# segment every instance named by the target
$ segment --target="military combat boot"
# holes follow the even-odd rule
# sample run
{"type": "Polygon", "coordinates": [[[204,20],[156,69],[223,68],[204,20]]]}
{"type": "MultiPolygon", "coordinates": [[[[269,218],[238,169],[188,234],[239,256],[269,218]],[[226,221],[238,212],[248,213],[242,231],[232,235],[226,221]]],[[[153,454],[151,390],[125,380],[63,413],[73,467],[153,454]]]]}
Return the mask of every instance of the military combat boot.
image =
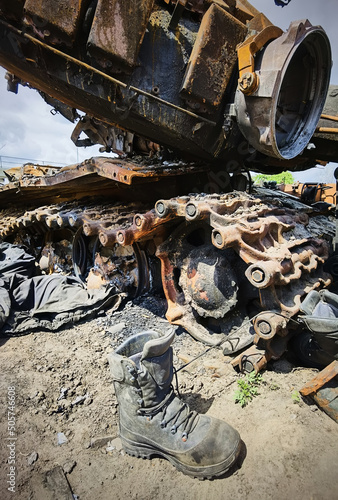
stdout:
{"type": "Polygon", "coordinates": [[[134,336],[125,341],[115,352],[111,353],[108,357],[119,407],[119,424],[121,441],[125,451],[131,455],[144,458],[150,458],[157,455],[167,459],[179,470],[188,475],[200,478],[209,478],[224,474],[236,461],[241,449],[241,443],[239,433],[225,422],[193,411],[179,398],[175,395],[172,385],[173,373],[173,352],[171,346],[175,332],[165,335],[152,331],[147,331],[134,336]]]}
{"type": "Polygon", "coordinates": [[[300,311],[304,315],[299,317],[300,321],[305,325],[306,329],[293,338],[290,344],[291,349],[293,350],[302,364],[306,366],[322,369],[333,361],[338,359],[338,295],[325,289],[320,291],[312,290],[305,298],[300,307],[300,311]]]}

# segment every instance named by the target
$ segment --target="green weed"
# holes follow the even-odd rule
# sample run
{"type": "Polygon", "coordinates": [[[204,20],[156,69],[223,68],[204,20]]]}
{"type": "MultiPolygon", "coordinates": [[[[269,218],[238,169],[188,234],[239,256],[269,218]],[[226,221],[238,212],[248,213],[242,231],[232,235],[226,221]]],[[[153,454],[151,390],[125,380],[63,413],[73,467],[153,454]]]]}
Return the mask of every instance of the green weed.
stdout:
{"type": "Polygon", "coordinates": [[[262,375],[251,372],[244,377],[237,381],[239,388],[235,390],[234,397],[235,403],[240,403],[241,407],[245,407],[251,400],[259,394],[258,390],[258,386],[262,383],[262,375]]]}
{"type": "Polygon", "coordinates": [[[294,403],[300,403],[301,399],[300,394],[297,390],[294,390],[291,395],[291,397],[294,403]]]}

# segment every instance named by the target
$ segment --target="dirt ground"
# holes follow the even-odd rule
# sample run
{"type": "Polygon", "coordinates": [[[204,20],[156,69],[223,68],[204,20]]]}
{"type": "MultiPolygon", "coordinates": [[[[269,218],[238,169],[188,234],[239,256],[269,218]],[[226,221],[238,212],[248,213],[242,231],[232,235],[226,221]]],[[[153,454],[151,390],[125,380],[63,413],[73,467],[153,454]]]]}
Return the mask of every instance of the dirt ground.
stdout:
{"type": "MultiPolygon", "coordinates": [[[[141,460],[124,454],[118,435],[118,408],[106,358],[107,354],[130,335],[149,328],[163,330],[170,327],[164,319],[165,305],[162,299],[147,297],[125,305],[116,312],[107,311],[95,319],[65,328],[55,333],[37,331],[21,337],[2,337],[0,345],[1,378],[0,383],[1,418],[1,474],[0,499],[48,500],[47,496],[39,492],[39,485],[46,472],[61,466],[76,500],[134,499],[141,500],[184,498],[198,500],[239,499],[262,500],[321,500],[338,498],[337,466],[338,460],[338,425],[309,401],[298,400],[294,393],[313,377],[315,370],[296,367],[286,357],[270,363],[259,387],[259,395],[244,408],[234,402],[234,393],[241,375],[237,374],[221,351],[213,349],[178,373],[181,395],[193,409],[225,420],[238,429],[247,448],[241,467],[228,477],[202,481],[185,476],[164,459],[141,460]],[[13,391],[15,395],[15,404],[8,414],[8,393],[13,404],[13,391]],[[8,491],[10,478],[15,481],[14,491],[8,491]],[[14,460],[14,469],[10,470],[10,460],[14,460]],[[9,423],[14,434],[9,436],[9,423]]],[[[176,368],[182,366],[184,359],[202,353],[206,348],[178,329],[174,346],[176,368]]],[[[69,498],[60,491],[54,499],[69,498]]]]}

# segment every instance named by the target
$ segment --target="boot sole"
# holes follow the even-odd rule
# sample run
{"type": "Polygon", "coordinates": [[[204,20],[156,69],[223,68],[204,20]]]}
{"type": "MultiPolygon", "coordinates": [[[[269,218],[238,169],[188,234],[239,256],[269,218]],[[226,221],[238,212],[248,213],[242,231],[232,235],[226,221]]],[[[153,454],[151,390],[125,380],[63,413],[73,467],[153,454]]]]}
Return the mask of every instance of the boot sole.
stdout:
{"type": "Polygon", "coordinates": [[[235,464],[241,452],[241,442],[240,440],[233,454],[224,461],[220,463],[208,466],[200,467],[191,466],[184,464],[174,457],[164,452],[160,449],[154,449],[154,447],[145,444],[136,443],[130,440],[120,436],[124,450],[127,454],[138,458],[149,459],[159,456],[167,460],[181,472],[191,477],[202,479],[211,479],[215,477],[221,476],[228,472],[235,464]]]}

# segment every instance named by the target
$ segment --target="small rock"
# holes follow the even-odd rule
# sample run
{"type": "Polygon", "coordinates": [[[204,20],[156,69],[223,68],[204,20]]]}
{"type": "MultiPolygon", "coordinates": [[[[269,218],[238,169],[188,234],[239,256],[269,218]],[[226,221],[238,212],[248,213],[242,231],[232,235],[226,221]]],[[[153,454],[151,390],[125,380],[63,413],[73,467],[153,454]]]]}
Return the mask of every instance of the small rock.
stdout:
{"type": "Polygon", "coordinates": [[[86,394],[82,396],[77,396],[75,400],[71,402],[72,406],[73,406],[77,404],[83,403],[86,399],[88,396],[88,394],[86,394]]]}
{"type": "Polygon", "coordinates": [[[77,463],[75,462],[77,461],[68,461],[63,465],[63,469],[66,474],[70,474],[73,470],[77,463]]]}
{"type": "Polygon", "coordinates": [[[86,449],[90,448],[91,444],[90,436],[89,435],[88,431],[84,431],[82,434],[80,439],[81,439],[82,446],[86,449]]]}
{"type": "Polygon", "coordinates": [[[98,449],[104,446],[113,441],[116,437],[117,436],[99,436],[95,438],[92,438],[90,443],[90,447],[94,449],[98,449]]]}
{"type": "Polygon", "coordinates": [[[120,322],[107,328],[107,330],[110,334],[115,335],[119,334],[126,328],[126,324],[124,322],[120,322]]]}
{"type": "Polygon", "coordinates": [[[60,390],[60,396],[58,397],[58,401],[66,398],[67,393],[69,389],[66,387],[62,387],[60,390]]]}
{"type": "Polygon", "coordinates": [[[27,460],[28,465],[32,465],[33,464],[37,461],[38,457],[38,453],[34,451],[33,451],[29,456],[27,460]]]}
{"type": "Polygon", "coordinates": [[[57,444],[61,446],[63,444],[67,443],[68,441],[68,440],[64,433],[60,432],[58,432],[57,435],[57,444]]]}
{"type": "Polygon", "coordinates": [[[71,406],[71,402],[67,400],[64,400],[62,404],[63,409],[66,410],[70,408],[71,406]]]}
{"type": "Polygon", "coordinates": [[[121,451],[123,448],[121,440],[119,437],[116,437],[116,438],[108,442],[108,444],[106,450],[109,451],[115,450],[117,451],[121,451]]]}
{"type": "Polygon", "coordinates": [[[37,395],[38,401],[41,401],[45,399],[46,397],[44,392],[40,391],[38,391],[37,395]]]}

